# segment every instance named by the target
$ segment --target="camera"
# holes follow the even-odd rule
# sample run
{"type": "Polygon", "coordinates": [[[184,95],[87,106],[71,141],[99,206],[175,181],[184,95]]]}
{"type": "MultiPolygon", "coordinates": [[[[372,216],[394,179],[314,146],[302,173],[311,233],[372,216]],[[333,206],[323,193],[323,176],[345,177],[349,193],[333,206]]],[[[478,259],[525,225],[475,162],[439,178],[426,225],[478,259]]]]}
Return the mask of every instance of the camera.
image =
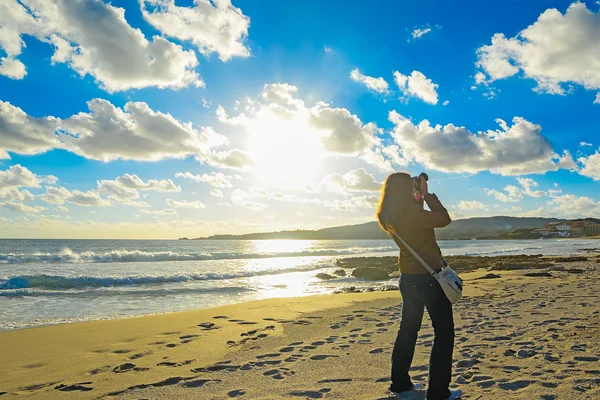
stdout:
{"type": "Polygon", "coordinates": [[[426,173],[423,172],[417,176],[411,178],[419,185],[421,184],[421,179],[424,179],[426,183],[427,182],[428,182],[429,177],[428,176],[426,173]]]}

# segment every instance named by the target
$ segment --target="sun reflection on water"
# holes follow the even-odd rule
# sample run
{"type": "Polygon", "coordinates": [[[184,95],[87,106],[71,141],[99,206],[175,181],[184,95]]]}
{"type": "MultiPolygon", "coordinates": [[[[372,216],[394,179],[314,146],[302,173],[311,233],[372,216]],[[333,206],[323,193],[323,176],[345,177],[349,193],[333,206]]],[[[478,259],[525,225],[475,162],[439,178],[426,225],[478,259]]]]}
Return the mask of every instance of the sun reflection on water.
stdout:
{"type": "Polygon", "coordinates": [[[251,242],[255,253],[271,254],[284,253],[281,255],[285,257],[285,253],[299,253],[307,250],[313,247],[316,243],[316,241],[310,240],[256,240],[251,242]]]}

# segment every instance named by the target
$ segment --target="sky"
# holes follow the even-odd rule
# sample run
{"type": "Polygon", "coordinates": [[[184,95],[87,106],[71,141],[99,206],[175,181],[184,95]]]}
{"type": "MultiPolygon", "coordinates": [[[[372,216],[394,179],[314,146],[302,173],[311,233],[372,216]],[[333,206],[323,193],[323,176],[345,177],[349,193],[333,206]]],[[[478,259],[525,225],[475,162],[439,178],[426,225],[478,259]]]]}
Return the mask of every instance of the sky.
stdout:
{"type": "Polygon", "coordinates": [[[339,0],[112,0],[8,0],[0,2],[0,238],[176,238],[279,230],[314,229],[372,221],[384,178],[392,172],[429,173],[431,192],[436,193],[454,219],[484,216],[600,217],[600,1],[422,1],[416,2],[339,0]]]}

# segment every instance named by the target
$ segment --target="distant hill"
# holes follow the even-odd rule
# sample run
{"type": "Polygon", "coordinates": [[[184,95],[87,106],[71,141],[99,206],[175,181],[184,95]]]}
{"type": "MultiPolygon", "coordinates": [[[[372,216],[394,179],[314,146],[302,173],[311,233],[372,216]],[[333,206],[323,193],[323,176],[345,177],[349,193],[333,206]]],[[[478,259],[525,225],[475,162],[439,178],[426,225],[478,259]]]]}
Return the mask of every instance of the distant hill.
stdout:
{"type": "MultiPolygon", "coordinates": [[[[498,217],[487,217],[460,219],[452,222],[447,228],[436,229],[437,239],[467,239],[478,238],[485,239],[500,238],[501,235],[514,230],[541,228],[546,223],[567,221],[563,219],[497,216],[498,217]]],[[[384,239],[390,237],[380,229],[376,221],[356,225],[340,226],[315,230],[302,230],[256,233],[237,235],[214,235],[209,237],[193,239],[197,240],[256,240],[279,239],[312,240],[346,240],[357,239],[361,240],[384,239]]]]}

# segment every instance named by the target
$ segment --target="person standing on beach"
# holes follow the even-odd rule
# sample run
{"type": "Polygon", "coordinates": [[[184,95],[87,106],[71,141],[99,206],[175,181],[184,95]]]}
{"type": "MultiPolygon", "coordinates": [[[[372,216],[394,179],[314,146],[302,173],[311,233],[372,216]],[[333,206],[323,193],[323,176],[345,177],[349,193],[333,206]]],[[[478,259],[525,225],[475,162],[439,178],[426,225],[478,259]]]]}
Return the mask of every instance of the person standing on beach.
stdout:
{"type": "MultiPolygon", "coordinates": [[[[399,266],[401,274],[399,286],[402,298],[402,313],[400,326],[392,353],[391,380],[390,390],[400,399],[412,399],[423,387],[422,383],[412,384],[409,373],[425,307],[428,311],[433,327],[435,336],[430,358],[427,396],[427,400],[446,400],[459,398],[462,394],[461,390],[450,391],[454,337],[454,327],[452,306],[438,282],[400,242],[393,238],[400,249],[399,266]]],[[[385,180],[376,214],[380,226],[389,233],[394,232],[404,240],[435,270],[441,270],[445,263],[435,237],[434,228],[440,228],[451,224],[450,216],[435,194],[429,194],[427,180],[422,176],[414,178],[405,173],[398,172],[390,175],[385,180]],[[431,211],[423,209],[424,201],[431,211]]]]}

